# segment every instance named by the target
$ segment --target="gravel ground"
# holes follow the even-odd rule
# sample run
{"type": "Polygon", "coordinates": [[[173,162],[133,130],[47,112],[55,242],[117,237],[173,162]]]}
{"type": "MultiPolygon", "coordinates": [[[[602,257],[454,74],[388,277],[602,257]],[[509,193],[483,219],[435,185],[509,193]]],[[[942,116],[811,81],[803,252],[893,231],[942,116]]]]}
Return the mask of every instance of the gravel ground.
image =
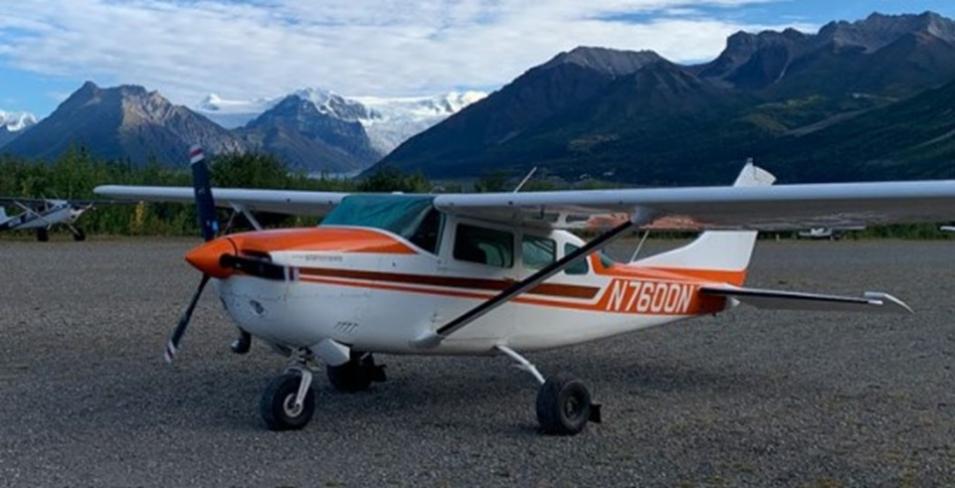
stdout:
{"type": "Polygon", "coordinates": [[[258,344],[248,356],[234,356],[226,350],[234,332],[210,293],[201,301],[175,367],[162,362],[163,342],[199,278],[180,258],[194,242],[175,239],[40,243],[0,241],[0,486],[219,486],[506,485],[919,486],[955,484],[955,268],[952,242],[765,242],[757,248],[751,283],[757,286],[854,293],[867,289],[895,292],[918,311],[914,316],[777,313],[741,308],[725,314],[568,349],[531,355],[544,373],[567,370],[586,380],[604,408],[605,422],[574,438],[547,438],[536,433],[534,383],[503,359],[380,357],[388,366],[389,381],[357,395],[338,394],[318,376],[318,409],[311,425],[298,433],[266,432],[257,415],[258,394],[285,362],[258,344]]]}

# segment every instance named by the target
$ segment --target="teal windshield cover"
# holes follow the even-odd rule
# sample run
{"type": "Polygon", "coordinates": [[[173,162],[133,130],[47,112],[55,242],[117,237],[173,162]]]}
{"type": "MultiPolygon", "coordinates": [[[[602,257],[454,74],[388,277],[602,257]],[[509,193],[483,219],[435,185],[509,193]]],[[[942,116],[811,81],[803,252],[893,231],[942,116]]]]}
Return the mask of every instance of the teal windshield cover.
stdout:
{"type": "Polygon", "coordinates": [[[407,238],[411,236],[431,209],[434,197],[430,196],[400,195],[351,195],[343,198],[337,207],[324,218],[320,225],[325,226],[342,225],[368,227],[386,230],[407,238]]]}

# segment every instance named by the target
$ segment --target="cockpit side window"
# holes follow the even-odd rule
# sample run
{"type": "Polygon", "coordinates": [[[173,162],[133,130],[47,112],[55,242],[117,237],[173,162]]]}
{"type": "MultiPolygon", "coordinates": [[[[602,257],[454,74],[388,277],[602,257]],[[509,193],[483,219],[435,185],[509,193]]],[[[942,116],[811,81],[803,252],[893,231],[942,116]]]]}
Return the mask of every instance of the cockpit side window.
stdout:
{"type": "Polygon", "coordinates": [[[413,234],[410,236],[409,241],[421,248],[436,255],[440,238],[442,223],[442,214],[438,211],[432,208],[425,216],[413,234]]]}
{"type": "Polygon", "coordinates": [[[464,224],[457,224],[453,253],[454,258],[458,260],[477,263],[502,268],[512,268],[514,263],[514,235],[509,232],[496,230],[464,224]]]}

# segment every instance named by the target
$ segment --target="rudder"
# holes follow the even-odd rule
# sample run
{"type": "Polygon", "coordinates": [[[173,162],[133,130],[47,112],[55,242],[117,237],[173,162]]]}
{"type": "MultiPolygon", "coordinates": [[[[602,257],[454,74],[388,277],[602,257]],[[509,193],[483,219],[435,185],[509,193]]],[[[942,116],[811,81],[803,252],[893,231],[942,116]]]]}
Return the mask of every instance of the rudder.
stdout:
{"type": "MultiPolygon", "coordinates": [[[[688,245],[666,252],[639,260],[634,263],[641,266],[679,269],[712,270],[740,272],[748,268],[758,233],[754,231],[706,231],[688,245]]],[[[742,170],[733,186],[739,187],[768,186],[775,182],[775,178],[771,173],[748,162],[742,170]]],[[[741,286],[742,282],[733,284],[741,286]]]]}

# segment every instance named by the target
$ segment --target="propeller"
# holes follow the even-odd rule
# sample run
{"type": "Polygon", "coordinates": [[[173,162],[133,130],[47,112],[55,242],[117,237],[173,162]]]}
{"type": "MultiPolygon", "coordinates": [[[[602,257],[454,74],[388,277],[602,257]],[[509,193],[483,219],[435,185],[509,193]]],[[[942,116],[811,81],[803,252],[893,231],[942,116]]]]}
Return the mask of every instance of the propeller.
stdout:
{"type": "Polygon", "coordinates": [[[204,289],[210,278],[208,274],[203,274],[200,282],[187,308],[184,310],[176,327],[171,335],[167,344],[164,357],[168,364],[172,362],[178,350],[179,344],[189,324],[196,305],[204,289]]]}
{"type": "MultiPolygon", "coordinates": [[[[197,145],[190,147],[190,161],[198,221],[203,237],[206,242],[214,240],[219,230],[219,225],[216,215],[215,205],[211,189],[209,173],[202,148],[197,145]]],[[[196,305],[210,278],[208,274],[204,273],[199,284],[188,305],[184,311],[166,346],[164,358],[168,363],[172,362],[179,348],[180,343],[187,329],[196,305]]]]}

